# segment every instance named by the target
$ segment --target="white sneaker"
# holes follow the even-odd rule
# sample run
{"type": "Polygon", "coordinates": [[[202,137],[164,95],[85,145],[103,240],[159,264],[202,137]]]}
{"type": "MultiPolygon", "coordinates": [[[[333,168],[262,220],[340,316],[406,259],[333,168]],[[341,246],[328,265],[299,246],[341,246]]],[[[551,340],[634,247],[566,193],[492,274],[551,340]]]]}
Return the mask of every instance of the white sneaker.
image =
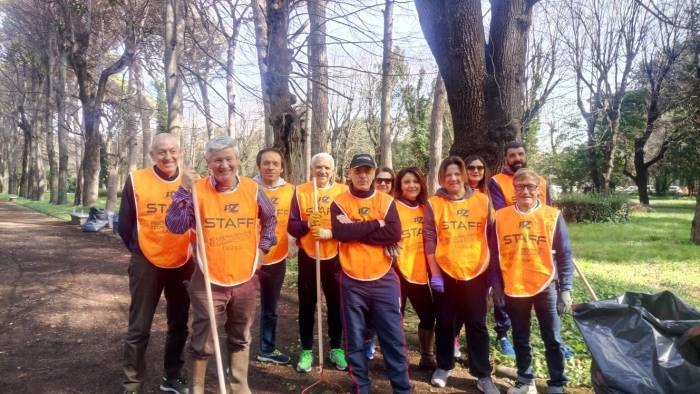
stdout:
{"type": "Polygon", "coordinates": [[[537,394],[537,390],[535,385],[534,382],[532,382],[528,384],[520,382],[516,382],[516,385],[508,389],[507,394],[537,394]]]}
{"type": "Polygon", "coordinates": [[[450,373],[450,371],[439,368],[437,368],[434,372],[431,379],[431,384],[434,386],[442,388],[446,387],[446,383],[450,373]]]}
{"type": "Polygon", "coordinates": [[[495,385],[492,380],[491,377],[485,377],[483,378],[479,378],[477,382],[477,389],[482,392],[486,394],[500,394],[499,390],[495,385]]]}

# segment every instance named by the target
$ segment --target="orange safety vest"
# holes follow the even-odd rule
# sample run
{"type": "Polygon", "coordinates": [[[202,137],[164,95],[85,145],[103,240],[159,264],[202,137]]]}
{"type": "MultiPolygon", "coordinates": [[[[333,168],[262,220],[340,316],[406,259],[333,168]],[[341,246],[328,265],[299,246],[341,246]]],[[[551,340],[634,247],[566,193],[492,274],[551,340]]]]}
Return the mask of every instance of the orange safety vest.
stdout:
{"type": "MultiPolygon", "coordinates": [[[[348,190],[348,186],[340,183],[335,183],[330,186],[323,188],[318,188],[317,193],[318,201],[317,203],[319,212],[323,215],[320,227],[326,229],[331,229],[330,205],[336,196],[348,190]]],[[[313,211],[313,186],[312,182],[307,182],[296,187],[296,194],[297,202],[300,212],[301,221],[308,221],[309,216],[313,211]]],[[[334,258],[338,253],[338,241],[334,239],[319,240],[320,248],[320,260],[326,260],[334,258]]],[[[316,258],[315,245],[315,240],[310,232],[300,238],[299,242],[305,253],[311,258],[316,258]]]]}
{"type": "Polygon", "coordinates": [[[177,234],[170,232],[165,225],[165,218],[168,208],[172,202],[172,197],[180,186],[182,177],[180,174],[175,180],[167,181],[156,174],[154,169],[150,167],[134,171],[130,174],[135,202],[137,221],[138,242],[140,250],[150,263],[161,268],[177,268],[185,264],[192,254],[191,243],[191,233],[177,234]]]}
{"type": "Polygon", "coordinates": [[[513,206],[498,210],[496,214],[496,228],[499,250],[500,266],[504,282],[504,293],[511,297],[528,297],[536,295],[546,288],[554,278],[556,273],[552,253],[553,238],[560,210],[549,206],[542,205],[528,213],[521,213],[513,206]]]}
{"type": "MultiPolygon", "coordinates": [[[[343,271],[349,276],[356,280],[369,281],[378,279],[385,275],[391,268],[392,260],[384,251],[384,246],[370,245],[355,241],[351,242],[341,242],[339,246],[340,261],[343,271]]],[[[348,218],[355,222],[378,220],[384,220],[393,201],[392,197],[385,193],[375,191],[369,198],[357,198],[348,190],[335,198],[335,203],[348,218]]]]}
{"type": "Polygon", "coordinates": [[[435,195],[428,200],[433,212],[437,237],[435,256],[436,261],[440,268],[452,278],[460,280],[470,280],[481,274],[487,269],[489,261],[489,252],[487,240],[487,229],[490,207],[487,195],[483,193],[473,193],[470,197],[462,200],[455,201],[435,195]]]}
{"type": "Polygon", "coordinates": [[[270,265],[283,261],[288,255],[288,239],[287,228],[291,204],[294,193],[294,186],[288,183],[274,189],[266,188],[261,188],[276,209],[276,216],[277,220],[276,231],[277,244],[272,247],[263,259],[263,265],[270,265]]]}
{"type": "Polygon", "coordinates": [[[209,276],[212,283],[223,286],[234,286],[248,281],[253,277],[258,254],[259,234],[258,217],[258,204],[257,200],[258,186],[256,182],[249,178],[239,177],[239,184],[236,189],[230,192],[218,192],[212,184],[211,177],[207,177],[196,181],[195,186],[197,193],[196,209],[199,209],[208,265],[209,276]]]}
{"type": "MultiPolygon", "coordinates": [[[[513,183],[513,176],[502,172],[493,176],[492,179],[497,183],[501,190],[504,198],[505,206],[512,206],[515,202],[515,189],[513,183]]],[[[546,205],[547,197],[547,185],[544,177],[540,176],[539,192],[539,200],[542,205],[546,205]]]]}
{"type": "Polygon", "coordinates": [[[402,228],[402,236],[400,244],[402,249],[397,259],[397,265],[402,275],[408,282],[418,284],[427,284],[428,280],[427,269],[422,232],[424,212],[424,207],[421,205],[413,207],[406,205],[398,199],[396,205],[402,228]]]}

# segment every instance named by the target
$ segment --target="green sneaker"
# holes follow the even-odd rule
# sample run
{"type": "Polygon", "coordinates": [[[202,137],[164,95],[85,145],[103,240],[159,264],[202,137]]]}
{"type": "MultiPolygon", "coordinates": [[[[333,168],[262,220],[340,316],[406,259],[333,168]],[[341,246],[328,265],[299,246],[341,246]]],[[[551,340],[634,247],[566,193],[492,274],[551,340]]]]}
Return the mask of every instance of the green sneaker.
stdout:
{"type": "Polygon", "coordinates": [[[347,369],[348,365],[344,353],[343,349],[336,348],[330,350],[329,354],[329,358],[331,362],[335,365],[336,369],[343,371],[347,369]]]}
{"type": "Polygon", "coordinates": [[[309,373],[312,369],[313,359],[313,355],[311,350],[303,350],[299,356],[299,360],[296,366],[296,370],[299,372],[309,373]]]}

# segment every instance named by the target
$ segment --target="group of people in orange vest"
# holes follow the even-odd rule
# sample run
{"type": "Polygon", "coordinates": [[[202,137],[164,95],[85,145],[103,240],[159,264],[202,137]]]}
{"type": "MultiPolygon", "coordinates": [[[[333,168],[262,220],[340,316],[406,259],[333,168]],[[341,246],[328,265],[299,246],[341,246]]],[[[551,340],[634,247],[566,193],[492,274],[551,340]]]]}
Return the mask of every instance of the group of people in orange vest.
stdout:
{"type": "MultiPolygon", "coordinates": [[[[224,321],[228,354],[228,380],[231,393],[249,393],[248,376],[252,324],[260,307],[260,346],[256,360],[285,365],[292,360],[276,347],[277,306],[286,271],[289,234],[298,242],[299,331],[302,350],[295,365],[298,372],[311,372],[316,301],[316,258],[321,260],[320,282],[325,296],[330,347],[328,359],[337,369],[350,371],[353,394],[372,391],[367,367],[376,334],[394,393],[415,392],[408,373],[409,362],[403,324],[406,300],[410,301],[419,318],[420,367],[432,369],[431,385],[444,388],[455,363],[455,339],[465,326],[469,369],[479,391],[491,394],[500,392],[492,380],[486,319],[488,293],[511,325],[518,378],[508,393],[535,393],[530,342],[531,310],[536,312],[549,372],[549,393],[562,393],[567,380],[564,370],[565,348],[560,336],[560,314],[570,312],[573,263],[566,225],[557,208],[551,207],[544,179],[526,167],[525,147],[517,142],[505,146],[505,170],[488,180],[484,160],[478,156],[445,158],[438,169],[440,189],[431,197],[422,171],[412,166],[396,173],[385,167],[378,170],[371,155],[357,153],[350,162],[347,185],[336,181],[333,157],[321,152],[310,159],[312,181],[295,186],[283,180],[283,156],[273,148],[261,149],[256,158],[258,173],[253,179],[238,175],[240,163],[233,139],[223,136],[208,141],[205,156],[210,175],[204,178],[179,165],[179,141],[168,133],[155,136],[150,152],[154,166],[132,172],[125,185],[119,215],[119,234],[132,253],[128,271],[131,300],[128,330],[124,348],[124,393],[139,393],[145,377],[145,355],[153,318],[161,294],[165,293],[168,328],[164,356],[164,374],[160,387],[163,392],[203,394],[208,360],[214,352],[204,274],[194,249],[196,215],[200,218],[203,247],[196,252],[205,253],[217,321],[224,321]],[[188,339],[192,360],[189,378],[182,371],[184,363],[182,353],[188,339]],[[187,328],[190,306],[193,316],[191,334],[187,328]]],[[[499,341],[508,336],[499,332],[499,341]]]]}

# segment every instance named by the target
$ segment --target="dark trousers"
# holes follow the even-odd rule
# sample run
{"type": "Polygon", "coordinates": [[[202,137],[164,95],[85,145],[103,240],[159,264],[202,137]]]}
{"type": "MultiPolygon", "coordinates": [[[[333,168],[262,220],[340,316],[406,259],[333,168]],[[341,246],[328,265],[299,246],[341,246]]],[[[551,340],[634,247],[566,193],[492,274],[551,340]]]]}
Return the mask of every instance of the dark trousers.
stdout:
{"type": "Polygon", "coordinates": [[[347,359],[349,363],[349,371],[353,384],[353,393],[360,394],[370,393],[370,381],[368,375],[368,361],[365,354],[364,343],[367,326],[370,322],[376,333],[382,350],[386,371],[394,393],[410,393],[410,382],[408,372],[408,361],[400,307],[400,285],[397,275],[392,269],[382,277],[372,281],[362,281],[353,279],[341,271],[340,276],[341,298],[345,336],[345,350],[347,359]]]}
{"type": "Polygon", "coordinates": [[[435,307],[430,289],[428,284],[417,284],[409,282],[398,272],[396,273],[400,280],[401,290],[401,314],[404,315],[405,311],[406,299],[410,301],[419,319],[419,329],[424,329],[433,330],[435,326],[435,307]]]}
{"type": "Polygon", "coordinates": [[[125,390],[138,391],[145,377],[145,354],[150,336],[153,317],[162,293],[164,293],[167,305],[166,309],[167,323],[168,327],[166,336],[164,356],[164,373],[168,379],[180,377],[180,372],[184,363],[182,354],[188,335],[188,314],[190,302],[185,282],[189,280],[193,272],[194,264],[191,259],[183,266],[173,269],[159,268],[150,263],[144,256],[132,253],[128,269],[130,295],[131,299],[127,337],[125,341],[123,369],[125,375],[124,386],[125,390]]]}
{"type": "MultiPolygon", "coordinates": [[[[303,350],[311,350],[313,346],[313,331],[315,322],[316,304],[316,284],[315,259],[310,258],[303,250],[299,248],[298,257],[298,278],[299,324],[300,338],[303,350]]],[[[339,263],[337,255],[334,259],[321,261],[321,285],[325,296],[327,309],[327,327],[331,348],[340,348],[342,344],[342,327],[340,307],[340,291],[338,281],[339,263]]]]}
{"type": "Polygon", "coordinates": [[[286,259],[274,264],[266,265],[262,265],[257,273],[260,283],[260,307],[261,311],[260,324],[260,353],[272,353],[276,347],[276,339],[277,307],[286,271],[286,259]]]}
{"type": "Polygon", "coordinates": [[[518,380],[524,383],[530,383],[534,377],[531,366],[532,362],[530,339],[531,311],[534,307],[536,316],[539,322],[540,334],[545,346],[545,355],[550,378],[547,383],[551,386],[563,386],[568,382],[564,372],[564,357],[561,349],[562,343],[560,335],[560,319],[556,310],[557,298],[556,285],[553,283],[537,295],[530,297],[505,297],[506,309],[512,323],[512,333],[518,373],[518,380]]]}
{"type": "Polygon", "coordinates": [[[505,307],[494,306],[494,316],[495,324],[494,328],[497,334],[497,339],[499,339],[507,336],[512,324],[505,307]]]}
{"type": "Polygon", "coordinates": [[[477,378],[487,377],[491,375],[491,366],[489,360],[489,338],[486,326],[487,298],[488,285],[486,272],[469,281],[456,280],[443,272],[444,284],[444,294],[436,293],[437,317],[436,334],[437,363],[439,368],[446,370],[454,369],[454,338],[457,334],[455,321],[463,321],[466,329],[467,349],[469,360],[470,373],[477,378]]]}

